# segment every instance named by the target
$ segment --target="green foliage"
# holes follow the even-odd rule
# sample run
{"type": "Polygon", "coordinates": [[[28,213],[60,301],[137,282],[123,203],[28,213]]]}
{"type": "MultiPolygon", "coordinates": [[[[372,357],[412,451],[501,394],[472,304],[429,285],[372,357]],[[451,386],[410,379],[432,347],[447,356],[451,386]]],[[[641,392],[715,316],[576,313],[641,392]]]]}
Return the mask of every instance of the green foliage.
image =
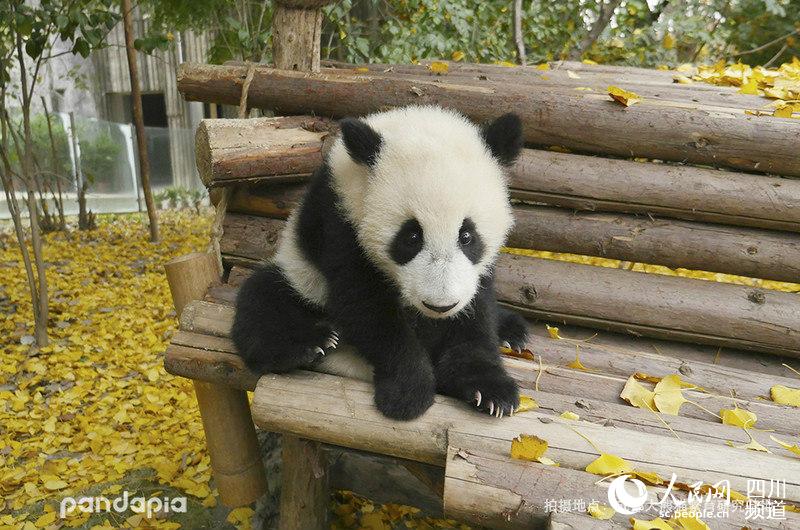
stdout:
{"type": "Polygon", "coordinates": [[[119,17],[112,8],[116,5],[114,0],[42,0],[38,3],[21,0],[5,0],[0,3],[0,84],[8,83],[10,79],[10,69],[13,63],[10,59],[13,53],[18,38],[22,41],[25,52],[30,59],[37,61],[46,58],[56,37],[71,44],[71,52],[86,58],[92,50],[103,46],[107,33],[116,23],[119,17]]]}
{"type": "Polygon", "coordinates": [[[116,172],[117,160],[123,146],[106,131],[100,131],[90,135],[83,131],[79,131],[78,136],[80,142],[81,156],[81,172],[90,183],[113,182],[113,176],[116,172]]]}
{"type": "Polygon", "coordinates": [[[190,189],[182,187],[168,187],[155,194],[154,198],[158,207],[163,208],[177,209],[192,208],[198,213],[206,195],[204,191],[199,189],[190,189]]]}

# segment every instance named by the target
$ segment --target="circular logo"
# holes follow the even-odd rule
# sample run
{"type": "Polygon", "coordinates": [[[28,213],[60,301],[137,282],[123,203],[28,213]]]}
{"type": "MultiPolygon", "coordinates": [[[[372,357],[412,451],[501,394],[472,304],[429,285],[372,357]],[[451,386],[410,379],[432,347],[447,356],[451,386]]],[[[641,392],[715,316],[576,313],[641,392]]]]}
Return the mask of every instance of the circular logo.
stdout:
{"type": "Polygon", "coordinates": [[[629,475],[621,475],[612,481],[609,486],[608,493],[608,498],[610,506],[619,513],[627,515],[631,515],[639,512],[646,502],[648,497],[646,487],[644,483],[637,479],[631,479],[630,481],[635,487],[637,491],[636,495],[632,495],[627,491],[625,486],[626,482],[630,477],[629,475]]]}

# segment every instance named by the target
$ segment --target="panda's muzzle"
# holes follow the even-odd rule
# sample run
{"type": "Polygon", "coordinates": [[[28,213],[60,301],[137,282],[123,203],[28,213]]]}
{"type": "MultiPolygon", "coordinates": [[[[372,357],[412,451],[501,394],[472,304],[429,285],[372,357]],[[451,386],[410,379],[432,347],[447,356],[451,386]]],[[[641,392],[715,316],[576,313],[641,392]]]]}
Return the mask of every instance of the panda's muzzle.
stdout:
{"type": "Polygon", "coordinates": [[[450,305],[443,306],[439,306],[433,305],[423,301],[423,305],[427,308],[435,312],[440,313],[445,313],[450,310],[454,308],[459,303],[457,302],[450,305]]]}

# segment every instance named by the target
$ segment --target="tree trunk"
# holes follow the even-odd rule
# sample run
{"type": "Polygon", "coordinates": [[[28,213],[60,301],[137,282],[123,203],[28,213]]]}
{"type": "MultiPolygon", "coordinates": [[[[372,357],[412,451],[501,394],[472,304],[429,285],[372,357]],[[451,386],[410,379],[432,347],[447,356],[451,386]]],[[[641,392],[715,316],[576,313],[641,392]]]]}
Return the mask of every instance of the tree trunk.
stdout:
{"type": "Polygon", "coordinates": [[[573,60],[579,60],[582,56],[594,43],[600,36],[611,20],[615,10],[620,4],[622,0],[608,0],[608,4],[601,0],[599,1],[600,7],[597,19],[587,34],[575,48],[569,53],[569,58],[573,60]]]}
{"type": "Polygon", "coordinates": [[[137,53],[134,47],[134,41],[133,26],[130,0],[122,0],[122,13],[124,25],[126,48],[130,79],[131,89],[132,111],[136,132],[141,184],[144,196],[149,221],[150,241],[155,243],[160,240],[158,221],[150,183],[150,168],[146,145],[141,96],[138,74],[137,53]]]}
{"type": "Polygon", "coordinates": [[[522,0],[514,0],[513,9],[513,24],[514,38],[519,64],[525,65],[527,61],[524,39],[522,28],[522,0]]]}
{"type": "Polygon", "coordinates": [[[44,112],[45,113],[52,158],[51,169],[56,185],[57,194],[53,193],[51,188],[51,193],[58,212],[58,230],[66,230],[66,224],[63,203],[63,197],[58,154],[55,140],[52,129],[51,120],[51,114],[47,106],[46,100],[43,95],[41,99],[44,112]]]}
{"type": "MultiPolygon", "coordinates": [[[[551,146],[555,145],[574,150],[625,157],[643,157],[735,168],[791,176],[800,176],[800,160],[797,156],[797,136],[800,132],[800,124],[794,120],[748,116],[742,110],[681,104],[666,101],[650,102],[646,99],[629,109],[597,94],[577,92],[573,94],[508,86],[487,86],[479,81],[450,83],[445,79],[405,79],[388,72],[363,75],[353,72],[326,72],[317,74],[258,67],[249,90],[250,106],[273,109],[282,114],[316,114],[328,117],[363,115],[385,108],[413,104],[437,104],[460,110],[477,122],[488,121],[505,112],[517,112],[523,121],[525,141],[529,144],[551,146]]],[[[247,67],[183,64],[179,70],[178,87],[187,99],[237,105],[247,67]]]]}
{"type": "Polygon", "coordinates": [[[20,85],[23,122],[23,143],[21,157],[22,178],[26,186],[26,200],[29,216],[31,235],[31,245],[36,271],[36,282],[30,285],[35,323],[35,334],[36,343],[40,348],[48,345],[47,325],[49,316],[48,288],[44,260],[38,212],[35,195],[35,177],[33,173],[33,152],[30,116],[32,87],[36,82],[35,78],[31,79],[29,85],[21,34],[17,33],[16,38],[16,51],[20,72],[20,85]]]}

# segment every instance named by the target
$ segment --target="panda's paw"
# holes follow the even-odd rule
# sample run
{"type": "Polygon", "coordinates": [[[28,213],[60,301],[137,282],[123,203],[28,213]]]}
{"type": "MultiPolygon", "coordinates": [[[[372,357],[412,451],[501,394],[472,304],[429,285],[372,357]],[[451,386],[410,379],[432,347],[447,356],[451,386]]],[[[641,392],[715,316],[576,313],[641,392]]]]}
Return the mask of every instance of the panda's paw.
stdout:
{"type": "Polygon", "coordinates": [[[328,325],[320,323],[314,329],[309,340],[310,344],[305,347],[305,358],[302,366],[312,367],[322,361],[326,354],[330,353],[337,348],[340,340],[339,333],[328,325]]]}
{"type": "Polygon", "coordinates": [[[388,418],[406,421],[419,417],[432,405],[435,394],[435,381],[431,374],[419,374],[409,377],[392,377],[382,378],[374,377],[375,391],[374,401],[379,411],[388,418]]]}
{"type": "Polygon", "coordinates": [[[528,334],[526,320],[518,313],[508,310],[503,310],[500,316],[498,324],[498,335],[501,342],[500,346],[520,352],[525,346],[528,334]]]}
{"type": "Polygon", "coordinates": [[[472,394],[472,402],[475,407],[482,411],[499,418],[512,415],[515,410],[519,407],[519,390],[516,382],[504,373],[488,375],[476,383],[476,388],[472,394]]]}

